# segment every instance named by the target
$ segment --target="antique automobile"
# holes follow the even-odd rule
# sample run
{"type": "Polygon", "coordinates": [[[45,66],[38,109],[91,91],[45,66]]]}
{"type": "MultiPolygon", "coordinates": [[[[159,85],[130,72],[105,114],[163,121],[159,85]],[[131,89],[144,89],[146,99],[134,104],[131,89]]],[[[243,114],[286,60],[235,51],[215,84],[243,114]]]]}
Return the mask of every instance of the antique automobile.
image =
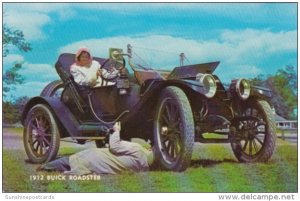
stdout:
{"type": "Polygon", "coordinates": [[[76,83],[70,73],[70,67],[76,58],[74,54],[65,53],[60,55],[55,66],[57,72],[61,79],[50,83],[43,90],[39,96],[33,98],[26,104],[22,116],[22,122],[24,126],[24,146],[29,159],[33,163],[43,163],[54,159],[57,155],[60,144],[60,139],[70,137],[76,142],[82,144],[88,141],[95,140],[97,147],[104,147],[114,122],[120,121],[122,126],[121,136],[125,141],[134,138],[143,138],[152,145],[155,155],[155,161],[154,165],[167,170],[184,171],[190,164],[194,142],[207,143],[230,143],[235,157],[241,162],[265,162],[271,157],[275,147],[276,136],[272,110],[268,102],[272,94],[269,89],[251,85],[247,79],[234,79],[226,85],[221,82],[217,75],[213,74],[220,62],[215,62],[175,67],[170,71],[157,70],[132,61],[133,49],[129,44],[126,54],[120,49],[110,49],[109,59],[99,58],[93,58],[100,63],[102,68],[108,68],[115,67],[120,71],[119,75],[113,78],[114,85],[94,88],[88,87],[83,88],[76,83]]]}

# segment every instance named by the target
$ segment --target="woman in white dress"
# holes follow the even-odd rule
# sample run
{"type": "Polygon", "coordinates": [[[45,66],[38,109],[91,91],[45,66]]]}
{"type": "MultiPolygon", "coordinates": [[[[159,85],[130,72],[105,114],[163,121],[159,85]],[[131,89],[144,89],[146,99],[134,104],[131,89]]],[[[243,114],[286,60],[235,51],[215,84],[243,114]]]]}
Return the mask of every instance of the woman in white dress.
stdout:
{"type": "Polygon", "coordinates": [[[84,86],[97,87],[103,86],[114,85],[115,83],[116,82],[112,82],[102,79],[102,77],[106,79],[110,79],[116,77],[119,73],[119,71],[114,68],[110,69],[109,71],[105,69],[101,69],[101,65],[97,61],[93,60],[89,50],[86,48],[80,48],[77,52],[76,54],[75,63],[71,65],[70,70],[75,82],[80,85],[84,86]]]}

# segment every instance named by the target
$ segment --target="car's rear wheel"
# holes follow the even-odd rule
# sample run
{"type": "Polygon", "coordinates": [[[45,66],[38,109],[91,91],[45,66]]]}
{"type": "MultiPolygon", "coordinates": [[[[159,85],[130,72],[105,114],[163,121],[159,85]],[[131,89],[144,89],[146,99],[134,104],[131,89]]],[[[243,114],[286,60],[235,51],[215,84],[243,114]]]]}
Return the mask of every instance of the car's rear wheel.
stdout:
{"type": "Polygon", "coordinates": [[[183,91],[179,88],[171,86],[164,89],[159,99],[156,113],[155,117],[154,128],[154,148],[156,161],[159,165],[165,169],[169,170],[178,171],[184,171],[188,166],[190,162],[192,154],[194,141],[194,124],[191,107],[188,99],[183,91]]]}
{"type": "Polygon", "coordinates": [[[63,90],[64,89],[64,85],[62,81],[61,80],[58,80],[54,81],[48,84],[42,91],[40,95],[40,96],[47,97],[56,97],[60,98],[63,90]]]}
{"type": "Polygon", "coordinates": [[[233,152],[237,159],[241,162],[266,162],[272,155],[275,148],[276,136],[276,129],[274,121],[274,116],[270,107],[268,103],[263,100],[252,99],[242,104],[241,113],[242,116],[240,120],[233,123],[231,127],[231,131],[230,135],[231,145],[233,152]]]}
{"type": "Polygon", "coordinates": [[[31,109],[28,113],[25,122],[23,135],[23,139],[25,150],[29,159],[33,163],[44,163],[53,160],[56,156],[59,148],[60,142],[60,135],[55,118],[50,110],[46,105],[42,104],[38,104],[31,108],[31,109]]]}

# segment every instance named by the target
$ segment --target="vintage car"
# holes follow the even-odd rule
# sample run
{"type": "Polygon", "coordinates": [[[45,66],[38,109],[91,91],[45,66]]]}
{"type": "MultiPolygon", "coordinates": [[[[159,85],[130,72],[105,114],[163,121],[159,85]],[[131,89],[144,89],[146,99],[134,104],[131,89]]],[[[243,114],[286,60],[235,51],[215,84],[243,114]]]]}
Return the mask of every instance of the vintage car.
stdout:
{"type": "Polygon", "coordinates": [[[94,139],[97,147],[104,147],[114,122],[120,121],[122,126],[121,136],[125,141],[135,137],[144,139],[152,145],[155,155],[155,165],[168,170],[183,171],[188,167],[191,160],[194,142],[207,143],[230,143],[234,154],[240,162],[265,162],[271,157],[275,147],[276,136],[272,110],[268,102],[272,94],[269,89],[251,85],[247,79],[235,79],[226,85],[213,73],[220,62],[215,62],[175,67],[172,71],[165,71],[149,68],[132,61],[133,49],[128,44],[127,54],[123,53],[121,49],[110,49],[110,55],[108,59],[100,58],[93,58],[102,64],[102,68],[114,67],[120,70],[120,74],[113,79],[114,85],[94,88],[78,86],[70,73],[70,67],[76,58],[74,54],[65,53],[60,55],[55,66],[57,72],[61,79],[48,84],[42,91],[40,96],[34,97],[26,104],[22,116],[22,122],[24,126],[24,144],[29,160],[34,163],[43,163],[54,159],[59,151],[60,139],[69,137],[81,144],[94,139]],[[129,67],[124,63],[126,57],[129,67]]]}

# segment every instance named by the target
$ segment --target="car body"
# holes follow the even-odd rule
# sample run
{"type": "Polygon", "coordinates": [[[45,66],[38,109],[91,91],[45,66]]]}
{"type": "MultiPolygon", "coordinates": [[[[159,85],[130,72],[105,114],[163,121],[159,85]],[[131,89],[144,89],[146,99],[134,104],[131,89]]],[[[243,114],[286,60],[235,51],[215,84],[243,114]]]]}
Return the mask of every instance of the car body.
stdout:
{"type": "Polygon", "coordinates": [[[155,153],[155,165],[169,170],[182,171],[186,169],[190,162],[194,142],[209,143],[231,143],[233,151],[238,160],[242,162],[248,162],[267,161],[271,156],[275,146],[275,126],[268,100],[272,95],[269,89],[251,85],[247,79],[233,79],[230,85],[223,84],[214,71],[220,62],[214,62],[176,67],[171,71],[160,71],[142,67],[132,62],[132,49],[128,45],[128,53],[124,54],[118,49],[109,52],[121,57],[117,59],[111,54],[109,59],[95,58],[105,69],[104,63],[111,62],[116,65],[122,63],[119,77],[114,80],[115,85],[96,88],[83,87],[75,83],[70,72],[70,66],[75,60],[75,55],[67,53],[60,55],[55,67],[61,79],[53,82],[44,88],[40,96],[34,97],[26,104],[22,116],[22,122],[24,126],[24,141],[25,149],[30,160],[36,163],[40,163],[54,159],[58,151],[60,138],[71,137],[79,143],[84,143],[88,140],[95,140],[97,147],[103,147],[114,123],[120,121],[122,126],[121,137],[126,140],[137,137],[150,141],[155,153]],[[131,69],[127,70],[123,56],[128,56],[128,62],[131,69]],[[210,133],[219,134],[222,138],[211,137],[210,133]]]}

